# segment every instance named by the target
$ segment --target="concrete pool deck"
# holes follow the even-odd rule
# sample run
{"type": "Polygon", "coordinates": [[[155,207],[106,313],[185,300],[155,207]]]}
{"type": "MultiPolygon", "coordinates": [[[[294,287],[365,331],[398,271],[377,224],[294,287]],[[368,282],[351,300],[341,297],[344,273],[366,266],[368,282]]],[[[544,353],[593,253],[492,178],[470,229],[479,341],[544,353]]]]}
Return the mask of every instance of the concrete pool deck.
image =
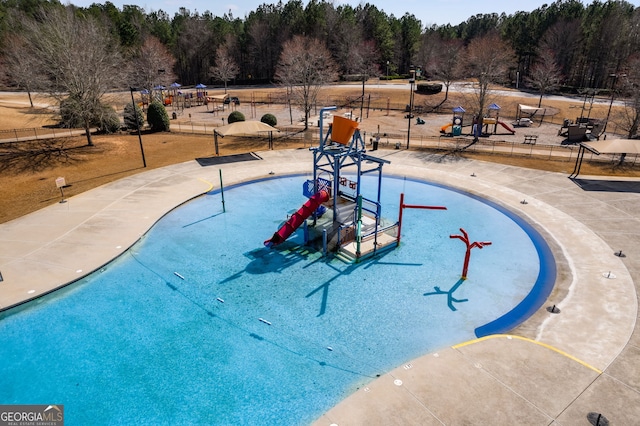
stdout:
{"type": "MultiPolygon", "coordinates": [[[[556,258],[558,273],[556,285],[546,304],[508,336],[494,336],[442,349],[401,365],[348,397],[317,420],[316,425],[404,424],[585,424],[600,414],[614,424],[635,424],[640,416],[640,331],[635,327],[638,320],[638,287],[640,283],[640,179],[618,180],[583,177],[571,181],[566,175],[418,152],[382,150],[370,154],[392,161],[384,167],[384,174],[419,178],[458,188],[501,204],[529,221],[546,238],[556,258]],[[546,308],[555,305],[561,312],[553,315],[546,308]],[[625,257],[614,255],[621,250],[625,257]]],[[[312,154],[306,150],[260,151],[261,160],[202,167],[194,161],[141,173],[97,188],[0,226],[0,309],[4,310],[72,282],[100,268],[132,245],[170,209],[219,185],[220,169],[226,186],[275,174],[312,173],[312,154]]]]}

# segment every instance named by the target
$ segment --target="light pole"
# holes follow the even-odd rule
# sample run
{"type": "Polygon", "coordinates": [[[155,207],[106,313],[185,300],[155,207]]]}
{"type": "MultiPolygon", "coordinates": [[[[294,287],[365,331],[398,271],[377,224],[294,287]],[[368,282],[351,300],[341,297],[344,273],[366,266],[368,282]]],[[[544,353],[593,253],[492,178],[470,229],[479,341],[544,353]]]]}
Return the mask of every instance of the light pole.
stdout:
{"type": "Polygon", "coordinates": [[[413,107],[413,86],[415,82],[415,70],[412,65],[410,72],[410,81],[409,79],[410,87],[410,98],[408,118],[408,123],[407,146],[407,150],[409,149],[410,141],[411,121],[413,117],[412,113],[413,107]]]}
{"type": "Polygon", "coordinates": [[[362,93],[361,98],[360,117],[360,121],[362,121],[363,117],[363,108],[365,96],[365,84],[367,79],[367,75],[368,74],[364,73],[362,75],[362,93]]]}
{"type": "Polygon", "coordinates": [[[386,79],[388,82],[389,78],[389,66],[390,62],[388,61],[386,61],[386,79]]]}
{"type": "Polygon", "coordinates": [[[134,98],[133,93],[139,89],[131,87],[130,88],[131,97],[132,101],[133,113],[136,124],[137,131],[139,142],[141,153],[143,163],[143,167],[146,168],[146,162],[142,141],[141,134],[140,125],[138,120],[137,111],[134,98]]]}
{"type": "Polygon", "coordinates": [[[611,91],[611,97],[607,115],[604,127],[602,132],[603,134],[606,130],[610,116],[611,111],[613,102],[614,102],[615,90],[618,78],[622,76],[626,76],[626,74],[622,74],[616,73],[614,74],[610,74],[610,75],[613,79],[611,91]]]}

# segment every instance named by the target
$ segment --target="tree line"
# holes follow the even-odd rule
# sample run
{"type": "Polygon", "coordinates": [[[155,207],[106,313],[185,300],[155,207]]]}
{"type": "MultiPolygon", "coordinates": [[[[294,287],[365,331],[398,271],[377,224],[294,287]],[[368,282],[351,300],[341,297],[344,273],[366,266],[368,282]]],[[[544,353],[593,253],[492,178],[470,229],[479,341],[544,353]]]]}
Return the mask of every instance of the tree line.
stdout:
{"type": "MultiPolygon", "coordinates": [[[[408,75],[412,65],[420,66],[427,72],[452,43],[458,42],[466,46],[473,40],[494,32],[514,50],[516,62],[510,67],[510,78],[513,83],[526,81],[536,63],[551,57],[560,70],[563,85],[569,88],[601,88],[611,86],[610,75],[619,71],[630,54],[640,49],[640,10],[627,1],[596,1],[586,6],[578,0],[559,0],[530,12],[518,12],[512,15],[492,13],[475,15],[458,25],[423,26],[422,22],[409,12],[400,17],[389,15],[370,3],[361,3],[356,6],[344,5],[322,0],[309,0],[305,6],[301,0],[263,4],[243,18],[234,17],[230,12],[218,17],[209,12],[193,13],[183,7],[172,17],[162,10],[147,12],[138,6],[126,5],[120,10],[111,2],[95,3],[86,8],[72,7],[76,14],[92,18],[106,27],[122,50],[131,52],[141,48],[151,38],[157,40],[175,60],[171,72],[181,84],[214,83],[210,70],[220,59],[215,52],[225,45],[239,70],[234,78],[239,82],[273,82],[277,64],[285,42],[298,35],[322,40],[330,52],[342,76],[354,74],[408,75]]],[[[42,9],[63,7],[57,0],[0,0],[0,39],[4,48],[15,29],[11,19],[36,19],[42,9]]]]}
{"type": "Polygon", "coordinates": [[[640,9],[625,1],[595,1],[586,6],[578,0],[559,0],[530,12],[518,12],[512,15],[492,13],[475,15],[458,25],[433,25],[426,28],[411,12],[397,18],[369,3],[352,6],[321,0],[295,0],[261,5],[243,18],[234,17],[230,12],[219,17],[209,12],[193,13],[183,7],[172,17],[162,10],[147,12],[138,6],[126,5],[120,10],[111,2],[93,4],[85,8],[62,4],[55,0],[0,0],[0,50],[6,85],[28,89],[45,87],[67,101],[70,111],[85,114],[78,119],[87,124],[97,116],[110,114],[99,102],[100,96],[110,89],[134,86],[152,91],[154,86],[177,81],[184,85],[223,83],[281,83],[298,98],[307,112],[317,86],[338,78],[363,80],[367,78],[423,77],[444,82],[446,89],[455,80],[470,78],[476,82],[476,115],[484,110],[490,85],[496,83],[536,89],[541,95],[558,90],[620,92],[632,97],[638,87],[637,65],[640,48],[640,9]],[[307,59],[304,67],[297,62],[296,55],[307,59]],[[313,46],[314,52],[305,51],[305,46],[313,46]]]}

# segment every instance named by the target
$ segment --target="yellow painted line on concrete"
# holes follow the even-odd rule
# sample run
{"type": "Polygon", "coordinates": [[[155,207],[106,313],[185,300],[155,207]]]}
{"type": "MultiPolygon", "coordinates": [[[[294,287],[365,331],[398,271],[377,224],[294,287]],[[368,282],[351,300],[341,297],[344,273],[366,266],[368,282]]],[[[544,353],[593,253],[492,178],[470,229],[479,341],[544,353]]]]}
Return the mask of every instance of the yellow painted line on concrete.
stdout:
{"type": "Polygon", "coordinates": [[[520,336],[500,334],[491,335],[461,343],[457,345],[452,346],[453,349],[457,349],[486,340],[494,338],[500,338],[517,339],[533,343],[551,350],[564,356],[598,373],[598,374],[602,374],[602,371],[579,359],[559,349],[552,346],[535,340],[520,336]]]}
{"type": "Polygon", "coordinates": [[[201,181],[208,185],[209,185],[209,187],[205,192],[205,193],[209,192],[214,188],[214,184],[202,178],[197,178],[201,181]]]}

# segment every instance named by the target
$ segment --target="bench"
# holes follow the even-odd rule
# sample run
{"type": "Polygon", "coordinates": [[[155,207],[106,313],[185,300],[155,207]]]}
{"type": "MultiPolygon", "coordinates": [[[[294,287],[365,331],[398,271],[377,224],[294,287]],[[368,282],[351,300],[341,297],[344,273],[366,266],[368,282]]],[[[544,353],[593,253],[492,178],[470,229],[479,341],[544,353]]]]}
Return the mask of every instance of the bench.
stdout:
{"type": "Polygon", "coordinates": [[[522,143],[529,144],[536,144],[538,136],[539,135],[525,135],[524,142],[522,143]]]}

